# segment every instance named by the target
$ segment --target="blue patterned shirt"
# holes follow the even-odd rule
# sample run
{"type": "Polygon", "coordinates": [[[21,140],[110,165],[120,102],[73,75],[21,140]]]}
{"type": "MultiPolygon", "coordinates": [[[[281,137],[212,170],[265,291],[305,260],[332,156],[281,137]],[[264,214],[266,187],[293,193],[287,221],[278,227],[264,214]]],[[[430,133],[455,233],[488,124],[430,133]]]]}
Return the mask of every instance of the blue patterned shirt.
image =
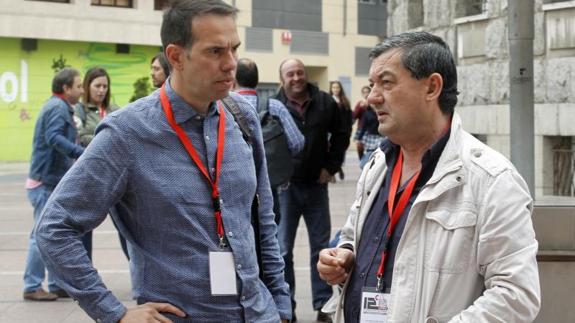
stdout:
{"type": "MultiPolygon", "coordinates": [[[[209,252],[219,250],[210,185],[192,160],[167,122],[157,91],[106,117],[97,130],[97,134],[83,155],[65,176],[47,204],[36,229],[37,242],[48,267],[58,276],[57,281],[93,319],[103,322],[117,322],[127,309],[106,287],[89,260],[80,240],[82,234],[95,228],[104,220],[109,209],[115,205],[118,211],[117,223],[120,231],[130,243],[131,272],[134,297],[140,302],[168,302],[187,312],[188,318],[184,320],[168,315],[175,322],[277,322],[291,317],[291,306],[288,287],[284,280],[284,264],[279,251],[260,127],[255,110],[241,96],[232,94],[252,129],[253,143],[248,145],[231,113],[226,110],[225,141],[219,186],[222,202],[222,218],[229,250],[233,252],[238,290],[237,296],[212,296],[210,291],[209,252]],[[264,279],[260,281],[253,232],[250,222],[252,200],[257,191],[260,201],[259,213],[264,279]]],[[[205,117],[201,116],[173,91],[167,82],[166,87],[176,121],[185,131],[212,177],[214,173],[219,115],[214,102],[205,117]]]]}
{"type": "MultiPolygon", "coordinates": [[[[275,99],[269,98],[268,109],[270,115],[275,116],[279,119],[284,129],[288,143],[289,148],[293,156],[297,155],[303,148],[305,144],[305,138],[295,123],[291,115],[285,106],[281,101],[275,99]]],[[[257,109],[257,96],[252,94],[243,94],[241,95],[257,109]]]]}

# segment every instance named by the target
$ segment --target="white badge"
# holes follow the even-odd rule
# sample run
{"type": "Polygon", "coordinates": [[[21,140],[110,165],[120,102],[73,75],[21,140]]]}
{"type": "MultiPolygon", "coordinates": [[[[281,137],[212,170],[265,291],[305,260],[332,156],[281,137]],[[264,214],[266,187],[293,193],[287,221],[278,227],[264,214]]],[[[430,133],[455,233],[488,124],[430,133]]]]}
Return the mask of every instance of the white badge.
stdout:
{"type": "Polygon", "coordinates": [[[237,295],[235,265],[232,252],[209,252],[210,282],[211,294],[215,296],[232,295],[237,295]]]}
{"type": "Polygon", "coordinates": [[[388,303],[390,294],[386,293],[379,292],[374,288],[364,288],[362,292],[361,306],[360,313],[360,323],[387,323],[388,307],[388,303]]]}

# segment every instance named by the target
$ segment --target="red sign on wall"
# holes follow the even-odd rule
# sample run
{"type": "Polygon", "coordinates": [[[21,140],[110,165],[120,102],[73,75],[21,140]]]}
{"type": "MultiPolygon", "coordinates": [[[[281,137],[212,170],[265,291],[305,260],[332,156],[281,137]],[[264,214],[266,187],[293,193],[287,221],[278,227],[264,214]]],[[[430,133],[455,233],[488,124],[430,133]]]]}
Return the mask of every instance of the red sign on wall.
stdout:
{"type": "Polygon", "coordinates": [[[292,35],[290,31],[283,31],[281,35],[282,43],[285,44],[291,44],[292,39],[292,35]]]}

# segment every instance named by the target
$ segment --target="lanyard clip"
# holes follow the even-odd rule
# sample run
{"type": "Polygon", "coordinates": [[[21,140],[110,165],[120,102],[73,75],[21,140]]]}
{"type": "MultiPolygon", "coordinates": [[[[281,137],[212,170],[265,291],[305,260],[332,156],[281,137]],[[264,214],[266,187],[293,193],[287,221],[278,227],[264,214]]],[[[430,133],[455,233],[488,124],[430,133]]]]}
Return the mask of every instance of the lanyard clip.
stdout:
{"type": "Polygon", "coordinates": [[[383,277],[378,275],[377,278],[377,284],[376,288],[378,292],[383,292],[385,287],[384,280],[382,279],[383,277]]]}
{"type": "Polygon", "coordinates": [[[220,249],[224,249],[226,246],[226,244],[224,236],[220,236],[219,239],[219,245],[220,249]]]}

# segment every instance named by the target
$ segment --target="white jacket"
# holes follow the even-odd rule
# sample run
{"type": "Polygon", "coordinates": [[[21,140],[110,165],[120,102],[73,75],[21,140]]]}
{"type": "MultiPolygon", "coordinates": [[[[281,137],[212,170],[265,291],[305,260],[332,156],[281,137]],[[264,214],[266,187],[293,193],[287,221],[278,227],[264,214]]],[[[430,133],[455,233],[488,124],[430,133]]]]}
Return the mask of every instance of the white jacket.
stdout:
{"type": "MultiPolygon", "coordinates": [[[[531,220],[532,202],[527,186],[511,163],[499,153],[488,147],[463,130],[459,116],[455,114],[452,121],[451,134],[432,176],[419,193],[409,213],[405,228],[397,249],[390,297],[388,323],[457,322],[532,322],[540,309],[540,290],[536,255],[538,247],[531,220]]],[[[386,170],[385,156],[379,148],[366,165],[358,183],[356,197],[346,224],[343,228],[339,245],[346,244],[359,245],[363,224],[385,176],[386,170]]],[[[335,322],[343,322],[343,297],[335,296],[333,301],[324,307],[325,312],[335,312],[335,322]]]]}

